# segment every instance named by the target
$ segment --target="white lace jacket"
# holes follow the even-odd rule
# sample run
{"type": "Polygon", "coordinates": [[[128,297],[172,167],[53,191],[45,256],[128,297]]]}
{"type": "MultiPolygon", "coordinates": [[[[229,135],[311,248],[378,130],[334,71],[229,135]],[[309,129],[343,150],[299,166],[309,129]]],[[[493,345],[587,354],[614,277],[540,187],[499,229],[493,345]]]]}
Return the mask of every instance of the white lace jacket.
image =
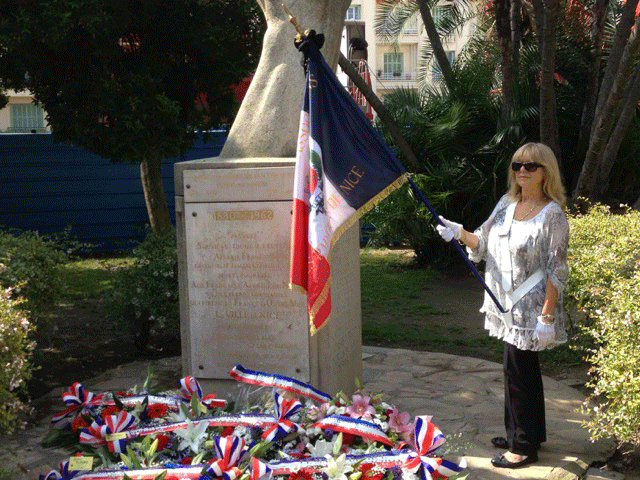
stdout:
{"type": "Polygon", "coordinates": [[[538,269],[542,269],[545,277],[531,289],[521,300],[514,304],[512,310],[513,326],[509,329],[505,324],[499,310],[486,292],[481,312],[485,313],[485,327],[491,335],[512,344],[522,350],[541,350],[533,336],[538,317],[541,313],[546,293],[546,278],[558,289],[559,297],[555,312],[556,344],[566,342],[565,317],[563,306],[563,293],[568,277],[567,255],[569,232],[569,226],[562,208],[555,202],[550,202],[534,217],[525,221],[513,221],[507,235],[509,254],[504,256],[499,233],[505,233],[505,219],[507,208],[514,200],[505,194],[499,201],[489,219],[474,232],[479,237],[479,245],[475,250],[467,249],[471,260],[476,262],[486,260],[485,281],[502,305],[508,308],[502,281],[502,274],[509,271],[509,257],[511,265],[511,282],[514,290],[538,269]]]}

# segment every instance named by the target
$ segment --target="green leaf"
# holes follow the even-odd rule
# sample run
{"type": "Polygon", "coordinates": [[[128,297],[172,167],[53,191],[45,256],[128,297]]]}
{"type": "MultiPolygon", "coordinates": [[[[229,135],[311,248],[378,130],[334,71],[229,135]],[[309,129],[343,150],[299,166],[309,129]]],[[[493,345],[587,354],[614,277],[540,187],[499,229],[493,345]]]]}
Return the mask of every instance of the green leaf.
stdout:
{"type": "Polygon", "coordinates": [[[120,454],[120,458],[121,460],[125,465],[126,466],[131,469],[133,468],[133,464],[130,457],[124,453],[121,452],[120,454]]]}
{"type": "Polygon", "coordinates": [[[340,432],[337,437],[336,441],[333,446],[333,456],[336,457],[338,456],[342,446],[343,436],[342,432],[340,432]]]}
{"type": "Polygon", "coordinates": [[[194,457],[193,458],[191,463],[192,465],[196,465],[202,462],[202,460],[204,457],[204,452],[200,452],[199,454],[194,457]]]}
{"type": "Polygon", "coordinates": [[[143,390],[144,392],[148,392],[151,387],[152,382],[154,373],[154,368],[152,363],[148,363],[147,368],[147,375],[143,385],[143,390]]]}

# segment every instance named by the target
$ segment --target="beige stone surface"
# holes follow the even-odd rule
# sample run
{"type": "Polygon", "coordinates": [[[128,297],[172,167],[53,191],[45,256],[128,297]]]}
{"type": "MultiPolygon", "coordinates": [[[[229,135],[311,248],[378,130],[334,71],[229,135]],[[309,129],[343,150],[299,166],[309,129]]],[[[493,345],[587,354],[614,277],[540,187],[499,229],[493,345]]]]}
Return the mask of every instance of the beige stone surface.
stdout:
{"type": "Polygon", "coordinates": [[[362,378],[359,248],[359,232],[357,223],[344,234],[331,252],[332,286],[332,318],[315,336],[310,336],[305,296],[288,288],[292,193],[294,170],[293,159],[214,159],[176,164],[176,192],[182,349],[184,372],[217,389],[228,390],[228,372],[237,363],[254,370],[271,371],[309,382],[332,394],[353,391],[356,378],[362,378]]]}
{"type": "Polygon", "coordinates": [[[345,13],[352,0],[257,0],[264,12],[268,26],[258,67],[231,130],[221,154],[223,158],[270,157],[295,157],[296,139],[304,90],[304,72],[300,64],[301,56],[294,46],[295,31],[282,7],[284,3],[305,29],[312,29],[324,34],[326,41],[321,51],[330,65],[336,67],[345,13]]]}

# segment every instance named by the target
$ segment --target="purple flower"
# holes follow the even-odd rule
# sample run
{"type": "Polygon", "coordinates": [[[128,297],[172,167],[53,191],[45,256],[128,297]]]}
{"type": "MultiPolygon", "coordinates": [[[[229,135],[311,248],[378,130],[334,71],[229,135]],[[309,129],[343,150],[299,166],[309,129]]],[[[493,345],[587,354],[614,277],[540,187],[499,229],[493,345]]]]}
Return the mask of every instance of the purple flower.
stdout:
{"type": "Polygon", "coordinates": [[[375,415],[375,409],[370,404],[370,397],[365,395],[365,396],[358,394],[354,394],[352,401],[353,401],[352,405],[346,408],[346,412],[353,418],[358,418],[366,420],[371,420],[374,413],[375,415]]]}

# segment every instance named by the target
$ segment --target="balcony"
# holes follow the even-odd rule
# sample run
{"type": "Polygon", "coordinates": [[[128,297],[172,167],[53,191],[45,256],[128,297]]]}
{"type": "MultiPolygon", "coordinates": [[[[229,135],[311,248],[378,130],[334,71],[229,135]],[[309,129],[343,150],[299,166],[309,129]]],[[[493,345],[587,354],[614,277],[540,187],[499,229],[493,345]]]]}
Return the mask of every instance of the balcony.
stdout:
{"type": "Polygon", "coordinates": [[[382,81],[415,81],[417,78],[417,72],[407,72],[409,71],[401,72],[389,72],[377,71],[377,78],[382,81]]]}

